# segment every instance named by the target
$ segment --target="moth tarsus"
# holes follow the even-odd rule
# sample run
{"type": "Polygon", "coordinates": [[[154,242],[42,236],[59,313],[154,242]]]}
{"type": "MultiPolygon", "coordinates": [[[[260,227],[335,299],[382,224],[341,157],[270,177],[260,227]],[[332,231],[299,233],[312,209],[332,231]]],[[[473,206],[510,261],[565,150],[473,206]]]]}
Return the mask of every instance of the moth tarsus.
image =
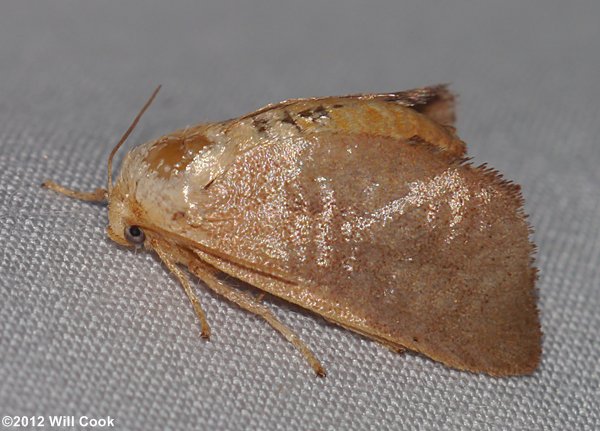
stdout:
{"type": "Polygon", "coordinates": [[[519,187],[485,165],[474,167],[467,161],[465,144],[454,133],[454,97],[444,84],[402,92],[288,100],[227,121],[187,127],[134,148],[126,155],[118,178],[112,183],[112,160],[158,92],[158,87],[109,156],[107,188],[88,193],[71,190],[48,180],[43,186],[76,199],[108,203],[108,236],[120,245],[152,249],[180,282],[201,324],[201,336],[208,338],[211,331],[200,302],[181,267],[185,267],[218,295],[262,318],[296,347],[318,376],[325,377],[325,369],[304,342],[263,304],[263,293],[274,295],[374,340],[397,352],[413,350],[454,368],[498,376],[529,374],[537,368],[541,353],[541,337],[534,284],[533,250],[519,187]],[[257,298],[239,290],[219,274],[249,283],[264,292],[257,298]]]}

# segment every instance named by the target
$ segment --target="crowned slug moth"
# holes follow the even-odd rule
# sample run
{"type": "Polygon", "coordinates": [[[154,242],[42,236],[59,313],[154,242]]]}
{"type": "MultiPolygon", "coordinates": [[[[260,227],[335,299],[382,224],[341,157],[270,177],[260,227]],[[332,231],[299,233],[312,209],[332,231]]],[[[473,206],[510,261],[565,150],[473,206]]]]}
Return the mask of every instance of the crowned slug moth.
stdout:
{"type": "Polygon", "coordinates": [[[266,320],[301,352],[318,375],[326,375],[322,364],[292,330],[280,322],[263,302],[227,283],[223,273],[236,278],[396,350],[411,349],[454,368],[498,376],[527,374],[536,370],[541,354],[541,336],[534,285],[537,273],[531,262],[533,250],[519,186],[503,179],[497,172],[484,166],[473,167],[465,160],[466,148],[452,126],[454,119],[454,98],[444,85],[401,92],[288,100],[228,121],[187,127],[134,148],[126,155],[118,178],[112,182],[112,159],[158,91],[158,87],[109,157],[107,188],[88,193],[71,190],[49,181],[43,185],[77,199],[108,202],[108,236],[120,245],[152,249],[181,283],[198,316],[205,339],[211,335],[207,319],[182,267],[186,268],[219,295],[266,320]]]}

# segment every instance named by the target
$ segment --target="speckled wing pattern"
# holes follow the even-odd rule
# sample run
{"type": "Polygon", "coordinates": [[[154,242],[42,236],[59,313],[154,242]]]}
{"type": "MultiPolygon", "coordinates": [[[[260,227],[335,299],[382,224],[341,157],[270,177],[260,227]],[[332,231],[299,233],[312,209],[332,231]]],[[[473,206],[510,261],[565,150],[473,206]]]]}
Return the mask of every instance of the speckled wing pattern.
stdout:
{"type": "Polygon", "coordinates": [[[539,363],[541,338],[534,286],[535,274],[531,259],[533,248],[518,186],[504,180],[492,169],[471,166],[464,159],[465,148],[450,125],[453,119],[452,97],[443,86],[398,93],[289,101],[213,126],[212,136],[243,143],[243,150],[207,185],[200,209],[204,235],[197,240],[196,256],[226,273],[389,346],[409,348],[456,368],[496,375],[530,374],[539,363]]]}

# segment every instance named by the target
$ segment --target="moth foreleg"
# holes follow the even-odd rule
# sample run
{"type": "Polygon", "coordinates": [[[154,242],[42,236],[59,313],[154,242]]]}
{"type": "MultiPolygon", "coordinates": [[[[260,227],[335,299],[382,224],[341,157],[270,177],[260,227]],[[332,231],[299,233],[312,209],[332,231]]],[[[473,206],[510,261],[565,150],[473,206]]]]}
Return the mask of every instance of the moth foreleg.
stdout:
{"type": "Polygon", "coordinates": [[[267,307],[251,296],[243,292],[238,291],[225,283],[216,277],[216,270],[208,265],[201,262],[195,262],[190,265],[190,271],[199,277],[212,290],[242,308],[261,317],[269,323],[273,328],[279,332],[300,351],[319,377],[325,377],[326,373],[325,370],[319,361],[304,342],[288,327],[279,320],[267,307]]]}
{"type": "Polygon", "coordinates": [[[85,201],[96,202],[106,202],[107,198],[107,189],[99,188],[92,192],[84,192],[76,190],[71,189],[58,184],[50,180],[48,180],[42,183],[42,187],[47,188],[56,192],[70,197],[76,199],[85,201]]]}
{"type": "Polygon", "coordinates": [[[201,325],[201,336],[206,339],[210,338],[211,331],[207,321],[205,313],[198,298],[193,291],[188,279],[180,268],[172,261],[167,253],[158,244],[153,242],[152,246],[159,256],[160,258],[167,267],[178,279],[190,301],[199,320],[201,325]]]}

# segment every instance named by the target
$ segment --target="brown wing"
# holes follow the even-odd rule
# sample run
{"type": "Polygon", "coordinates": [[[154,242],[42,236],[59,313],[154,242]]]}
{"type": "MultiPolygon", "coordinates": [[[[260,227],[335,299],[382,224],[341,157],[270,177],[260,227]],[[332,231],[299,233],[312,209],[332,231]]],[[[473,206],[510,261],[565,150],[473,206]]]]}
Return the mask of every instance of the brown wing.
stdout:
{"type": "Polygon", "coordinates": [[[518,187],[501,180],[495,172],[467,165],[449,154],[420,140],[412,141],[360,134],[324,133],[260,144],[240,155],[206,191],[203,200],[207,234],[196,254],[221,270],[324,317],[391,346],[404,346],[454,367],[497,375],[532,373],[538,364],[540,353],[540,333],[534,287],[535,271],[531,266],[532,247],[518,187]]]}

